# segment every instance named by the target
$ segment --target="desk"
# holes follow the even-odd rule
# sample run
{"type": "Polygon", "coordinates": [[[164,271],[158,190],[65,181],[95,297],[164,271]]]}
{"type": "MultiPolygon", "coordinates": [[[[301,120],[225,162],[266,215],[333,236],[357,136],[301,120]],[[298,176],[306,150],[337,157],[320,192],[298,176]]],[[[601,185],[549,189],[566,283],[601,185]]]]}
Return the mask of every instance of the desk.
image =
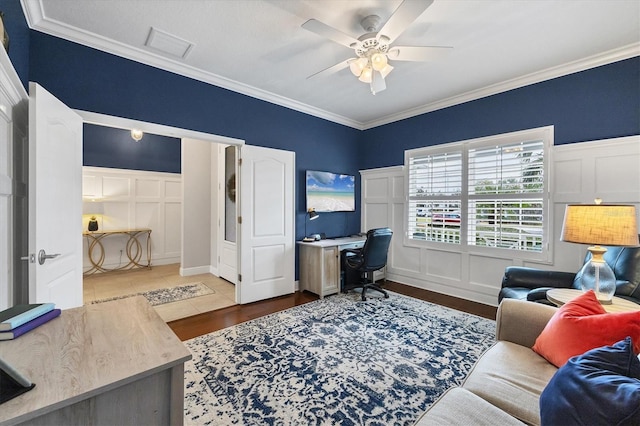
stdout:
{"type": "Polygon", "coordinates": [[[340,292],[340,274],[341,270],[340,259],[340,251],[347,249],[361,248],[366,240],[366,236],[360,237],[348,237],[332,239],[327,239],[314,242],[297,242],[300,246],[299,260],[300,264],[300,272],[299,285],[300,291],[306,290],[316,294],[322,297],[340,292]]]}
{"type": "MultiPolygon", "coordinates": [[[[547,291],[547,299],[551,302],[558,306],[562,305],[583,293],[581,290],[574,289],[556,288],[547,291]]],[[[611,304],[603,304],[602,307],[608,312],[640,311],[640,305],[619,297],[614,296],[611,304]]]]}
{"type": "Polygon", "coordinates": [[[184,362],[190,359],[192,355],[150,305],[144,297],[138,296],[61,311],[61,316],[14,340],[0,342],[0,357],[37,385],[33,389],[0,405],[0,425],[29,424],[48,425],[183,425],[184,412],[184,362]]]}
{"type": "Polygon", "coordinates": [[[131,269],[136,267],[143,268],[151,268],[151,234],[152,230],[148,228],[138,228],[134,229],[96,231],[92,232],[88,231],[83,232],[83,236],[87,237],[88,247],[88,256],[92,266],[91,268],[84,272],[84,275],[89,275],[98,272],[106,272],[110,271],[131,269]],[[127,264],[114,268],[107,268],[103,266],[106,253],[101,241],[107,236],[123,235],[128,237],[125,244],[125,252],[129,261],[127,264]],[[146,251],[147,255],[146,264],[140,262],[142,255],[142,244],[138,237],[146,235],[146,251]]]}

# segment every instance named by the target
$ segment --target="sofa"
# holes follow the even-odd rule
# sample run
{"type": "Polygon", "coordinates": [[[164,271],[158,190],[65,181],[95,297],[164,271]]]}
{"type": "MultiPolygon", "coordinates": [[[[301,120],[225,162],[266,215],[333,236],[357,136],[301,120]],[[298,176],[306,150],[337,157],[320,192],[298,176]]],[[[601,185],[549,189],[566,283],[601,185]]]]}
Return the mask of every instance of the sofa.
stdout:
{"type": "Polygon", "coordinates": [[[417,421],[416,425],[540,425],[590,425],[601,424],[640,425],[640,314],[640,310],[631,309],[623,312],[607,313],[592,290],[581,294],[559,308],[515,299],[504,299],[498,307],[496,319],[496,343],[481,356],[461,385],[445,392],[417,421]]]}
{"type": "MultiPolygon", "coordinates": [[[[581,277],[580,272],[576,273],[544,270],[533,268],[514,266],[506,267],[498,297],[499,302],[506,298],[511,298],[536,302],[546,304],[551,304],[546,298],[546,291],[553,288],[566,288],[581,289],[580,285],[581,277]]],[[[607,246],[607,251],[603,256],[608,265],[612,268],[616,277],[616,287],[615,296],[640,304],[640,247],[621,247],[607,246]]],[[[584,263],[591,261],[591,253],[587,252],[584,263]]]]}
{"type": "Polygon", "coordinates": [[[448,389],[419,419],[415,425],[505,425],[540,424],[539,399],[541,393],[558,369],[535,352],[531,348],[549,320],[558,309],[553,307],[514,299],[505,299],[498,307],[496,319],[496,343],[482,355],[461,386],[448,389]]]}

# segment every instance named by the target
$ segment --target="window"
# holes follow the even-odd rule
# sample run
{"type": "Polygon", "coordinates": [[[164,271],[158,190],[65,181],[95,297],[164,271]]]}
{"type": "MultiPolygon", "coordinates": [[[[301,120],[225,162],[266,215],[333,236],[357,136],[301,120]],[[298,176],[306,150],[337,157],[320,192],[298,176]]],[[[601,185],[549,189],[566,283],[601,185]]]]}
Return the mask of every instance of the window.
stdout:
{"type": "Polygon", "coordinates": [[[548,205],[547,188],[548,175],[546,166],[553,137],[553,126],[531,130],[500,135],[474,140],[406,151],[405,162],[407,173],[407,240],[420,244],[442,243],[468,247],[515,250],[526,253],[543,253],[546,245],[545,219],[548,205]]]}

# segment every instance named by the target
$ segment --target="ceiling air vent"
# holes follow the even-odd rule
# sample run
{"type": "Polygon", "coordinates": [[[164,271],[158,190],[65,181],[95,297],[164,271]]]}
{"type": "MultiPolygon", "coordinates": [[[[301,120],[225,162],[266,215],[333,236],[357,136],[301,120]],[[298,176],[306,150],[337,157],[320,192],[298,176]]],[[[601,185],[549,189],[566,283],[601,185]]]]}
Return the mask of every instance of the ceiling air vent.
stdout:
{"type": "Polygon", "coordinates": [[[146,46],[162,53],[178,58],[185,59],[193,48],[194,44],[188,41],[153,27],[151,27],[148,37],[145,43],[146,46]]]}

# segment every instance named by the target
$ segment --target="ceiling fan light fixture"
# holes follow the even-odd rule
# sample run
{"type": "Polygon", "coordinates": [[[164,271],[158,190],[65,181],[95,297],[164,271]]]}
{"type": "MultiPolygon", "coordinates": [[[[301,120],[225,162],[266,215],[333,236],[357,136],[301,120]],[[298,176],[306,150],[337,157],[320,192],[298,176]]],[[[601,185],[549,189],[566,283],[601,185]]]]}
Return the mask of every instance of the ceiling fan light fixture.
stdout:
{"type": "Polygon", "coordinates": [[[371,83],[372,79],[373,70],[370,66],[366,66],[363,70],[359,78],[360,81],[366,83],[371,83]]]}
{"type": "Polygon", "coordinates": [[[384,67],[380,70],[379,71],[382,77],[382,78],[386,78],[386,76],[395,68],[387,63],[384,67]]]}
{"type": "Polygon", "coordinates": [[[387,65],[387,56],[383,53],[378,52],[378,53],[373,54],[371,57],[371,62],[374,69],[374,70],[378,71],[382,71],[387,65]]]}
{"type": "Polygon", "coordinates": [[[351,71],[354,76],[359,77],[360,77],[362,73],[368,62],[366,58],[360,58],[350,62],[349,66],[351,71]]]}

